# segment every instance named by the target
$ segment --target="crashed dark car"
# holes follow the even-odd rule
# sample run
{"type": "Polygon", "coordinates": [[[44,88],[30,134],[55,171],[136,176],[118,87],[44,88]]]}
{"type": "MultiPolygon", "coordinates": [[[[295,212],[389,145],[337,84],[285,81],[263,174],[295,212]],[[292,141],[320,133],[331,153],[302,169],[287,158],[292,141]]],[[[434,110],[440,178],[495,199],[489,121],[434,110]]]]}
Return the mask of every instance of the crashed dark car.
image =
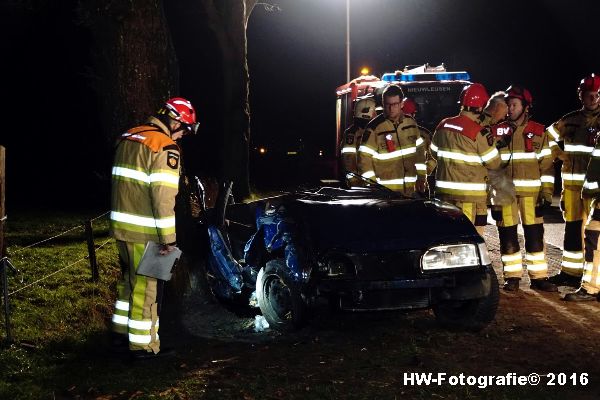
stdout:
{"type": "Polygon", "coordinates": [[[326,301],[333,307],[350,311],[404,310],[432,308],[438,322],[447,327],[479,331],[495,318],[499,297],[498,284],[484,240],[458,208],[438,200],[407,198],[380,187],[346,189],[330,187],[296,191],[247,203],[227,204],[228,194],[221,196],[221,207],[216,207],[217,217],[202,227],[208,230],[210,249],[207,269],[211,290],[220,299],[256,303],[272,328],[286,330],[300,327],[308,321],[315,304],[326,301]]]}

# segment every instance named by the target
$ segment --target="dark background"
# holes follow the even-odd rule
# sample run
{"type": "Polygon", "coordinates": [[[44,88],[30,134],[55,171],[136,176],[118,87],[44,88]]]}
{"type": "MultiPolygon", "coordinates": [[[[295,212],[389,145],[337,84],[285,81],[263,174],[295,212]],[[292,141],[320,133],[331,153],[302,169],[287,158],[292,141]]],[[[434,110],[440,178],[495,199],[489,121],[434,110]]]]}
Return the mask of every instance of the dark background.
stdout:
{"type": "MultiPolygon", "coordinates": [[[[358,76],[361,66],[367,66],[378,76],[410,64],[446,64],[449,69],[469,71],[472,80],[484,83],[490,93],[516,83],[526,85],[534,95],[534,118],[547,125],[567,112],[579,107],[576,91],[580,78],[592,72],[600,72],[598,2],[529,1],[371,0],[351,0],[351,45],[352,77],[358,76]]],[[[74,1],[62,1],[48,6],[29,8],[6,0],[0,4],[0,38],[3,69],[3,124],[0,142],[7,147],[7,209],[35,205],[107,205],[111,154],[106,154],[95,94],[91,86],[94,74],[91,65],[92,40],[87,29],[75,23],[74,1]]],[[[251,79],[250,94],[252,117],[252,153],[260,146],[275,148],[299,144],[312,154],[321,151],[330,156],[335,144],[335,88],[345,82],[345,0],[278,0],[281,11],[270,13],[257,5],[248,24],[248,59],[251,79]]],[[[216,91],[210,73],[211,59],[197,59],[203,44],[192,39],[187,47],[178,46],[180,69],[181,94],[194,99],[200,91],[216,91]]],[[[286,162],[273,168],[300,178],[303,171],[286,162]]],[[[251,169],[251,182],[264,182],[270,178],[251,169]]],[[[197,104],[199,116],[212,111],[209,104],[197,104]]],[[[170,13],[171,23],[178,23],[177,15],[170,13]]],[[[180,33],[186,26],[178,26],[180,33]]]]}

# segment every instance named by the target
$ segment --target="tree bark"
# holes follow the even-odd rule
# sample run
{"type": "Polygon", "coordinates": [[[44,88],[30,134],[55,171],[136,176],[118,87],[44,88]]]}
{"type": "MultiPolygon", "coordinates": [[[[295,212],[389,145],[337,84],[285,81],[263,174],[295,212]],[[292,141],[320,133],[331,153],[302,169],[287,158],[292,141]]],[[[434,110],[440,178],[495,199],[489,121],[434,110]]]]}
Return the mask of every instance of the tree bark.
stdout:
{"type": "Polygon", "coordinates": [[[222,178],[234,182],[233,190],[236,198],[245,198],[250,194],[249,181],[250,109],[248,100],[249,92],[249,77],[247,61],[247,52],[246,29],[249,16],[257,0],[199,0],[207,17],[207,24],[217,41],[223,76],[223,104],[221,145],[219,147],[223,150],[221,156],[221,168],[222,178]]]}
{"type": "MultiPolygon", "coordinates": [[[[179,36],[177,52],[182,57],[190,57],[189,52],[196,51],[198,44],[209,49],[215,48],[215,54],[209,56],[203,48],[204,62],[219,65],[218,78],[221,87],[213,91],[207,91],[206,82],[198,80],[203,87],[193,90],[198,96],[179,93],[179,72],[177,60],[163,9],[163,3],[159,0],[118,1],[104,0],[85,0],[80,7],[80,19],[91,28],[96,41],[94,86],[98,94],[105,134],[111,146],[117,135],[126,129],[141,122],[156,110],[165,99],[174,95],[188,96],[199,111],[200,122],[211,118],[211,139],[199,137],[198,153],[205,152],[207,145],[213,153],[206,158],[215,160],[210,167],[213,171],[202,171],[226,180],[234,180],[234,195],[238,199],[249,196],[249,145],[250,137],[249,78],[247,62],[246,29],[248,18],[257,0],[188,0],[168,5],[179,9],[179,15],[169,21],[179,36]],[[217,102],[218,108],[205,107],[207,102],[217,102]],[[214,110],[209,117],[202,113],[205,109],[214,110]],[[190,21],[186,14],[194,14],[196,20],[190,21]],[[193,37],[199,31],[204,37],[193,37]],[[216,42],[213,47],[208,41],[216,42]]],[[[187,160],[192,164],[202,156],[184,146],[187,160]]],[[[208,86],[212,88],[216,86],[212,81],[208,86]]]]}
{"type": "Polygon", "coordinates": [[[142,122],[157,110],[165,100],[177,93],[178,83],[178,66],[165,17],[161,0],[114,1],[108,0],[88,0],[82,2],[78,10],[81,22],[90,27],[96,43],[94,51],[94,87],[98,93],[101,115],[101,119],[104,123],[103,130],[110,146],[121,132],[142,122]]]}

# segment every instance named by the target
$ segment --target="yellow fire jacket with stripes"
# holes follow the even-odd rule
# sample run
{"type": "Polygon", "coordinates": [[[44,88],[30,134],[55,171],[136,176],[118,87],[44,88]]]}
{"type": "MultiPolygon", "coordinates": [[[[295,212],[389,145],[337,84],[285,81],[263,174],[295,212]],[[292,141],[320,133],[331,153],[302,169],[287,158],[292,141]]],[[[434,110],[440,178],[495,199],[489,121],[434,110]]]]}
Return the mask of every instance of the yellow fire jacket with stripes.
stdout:
{"type": "Polygon", "coordinates": [[[117,147],[112,172],[112,185],[110,227],[112,236],[116,239],[128,242],[143,243],[153,241],[163,244],[176,243],[175,224],[175,197],[177,193],[180,169],[180,155],[179,146],[170,138],[168,128],[157,119],[151,116],[148,125],[139,126],[128,131],[120,137],[117,147]]]}
{"type": "Polygon", "coordinates": [[[420,133],[421,137],[424,141],[425,149],[425,155],[426,175],[430,175],[434,171],[437,164],[436,160],[435,160],[431,154],[430,145],[431,147],[431,139],[432,135],[430,131],[426,128],[422,126],[417,123],[416,119],[409,115],[405,115],[405,118],[410,118],[414,120],[420,133]]]}
{"type": "Polygon", "coordinates": [[[435,195],[442,199],[477,203],[486,202],[488,169],[497,169],[501,163],[500,155],[495,146],[495,141],[489,129],[481,126],[477,114],[462,110],[459,115],[442,120],[434,132],[431,145],[431,153],[437,161],[435,195]]]}
{"type": "Polygon", "coordinates": [[[432,174],[435,169],[437,165],[437,161],[433,157],[431,153],[431,141],[432,135],[430,131],[424,127],[417,125],[418,128],[424,141],[426,158],[425,157],[426,173],[428,175],[432,174]]]}
{"type": "Polygon", "coordinates": [[[424,181],[426,177],[425,154],[425,144],[415,121],[407,117],[403,117],[397,124],[386,118],[383,113],[370,121],[365,130],[358,151],[358,169],[360,174],[366,178],[375,179],[381,184],[393,190],[410,194],[414,192],[415,182],[419,179],[424,181]]]}
{"type": "MultiPolygon", "coordinates": [[[[582,198],[600,199],[600,133],[596,138],[595,148],[592,152],[587,169],[582,191],[582,198]]],[[[600,204],[600,203],[597,203],[597,209],[600,204]]]]}
{"type": "Polygon", "coordinates": [[[520,196],[537,196],[541,190],[545,197],[551,199],[554,186],[554,170],[552,153],[550,149],[548,136],[543,125],[526,118],[520,126],[515,127],[506,122],[491,127],[492,132],[498,141],[502,162],[502,166],[513,180],[515,187],[516,194],[520,196]]]}
{"type": "Polygon", "coordinates": [[[554,157],[560,158],[563,162],[561,172],[564,188],[575,190],[581,190],[584,180],[591,153],[594,149],[594,143],[597,132],[600,131],[600,108],[593,111],[589,111],[582,108],[567,114],[558,121],[548,127],[547,131],[551,138],[550,146],[554,157]],[[563,150],[559,146],[560,141],[564,143],[563,150]]]}
{"type": "Polygon", "coordinates": [[[345,171],[356,173],[358,173],[357,156],[358,148],[361,142],[363,133],[365,129],[360,127],[356,124],[354,124],[344,131],[341,146],[341,153],[342,165],[345,171]]]}

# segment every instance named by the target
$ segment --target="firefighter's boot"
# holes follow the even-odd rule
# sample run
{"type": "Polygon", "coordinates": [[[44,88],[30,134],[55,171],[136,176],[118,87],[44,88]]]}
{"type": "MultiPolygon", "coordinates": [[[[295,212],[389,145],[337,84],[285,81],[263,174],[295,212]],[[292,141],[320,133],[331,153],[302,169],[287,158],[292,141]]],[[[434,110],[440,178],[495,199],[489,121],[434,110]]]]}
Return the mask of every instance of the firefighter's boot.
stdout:
{"type": "Polygon", "coordinates": [[[519,288],[520,278],[506,278],[503,286],[503,290],[510,292],[515,292],[519,290],[519,288]]]}
{"type": "Polygon", "coordinates": [[[126,354],[129,350],[129,343],[128,336],[124,334],[120,334],[115,332],[110,332],[109,337],[110,348],[112,353],[119,354],[126,354]]]}
{"type": "Polygon", "coordinates": [[[172,357],[176,355],[175,349],[169,348],[163,348],[157,353],[152,352],[154,351],[137,350],[129,352],[130,360],[134,362],[139,361],[153,360],[161,358],[172,357]]]}
{"type": "Polygon", "coordinates": [[[565,273],[565,272],[562,272],[550,277],[548,281],[558,286],[567,286],[576,288],[580,286],[581,281],[581,277],[576,277],[565,273]]]}
{"type": "Polygon", "coordinates": [[[578,290],[572,293],[569,293],[564,296],[563,300],[572,302],[576,302],[591,301],[596,300],[598,296],[597,295],[593,295],[589,293],[583,288],[579,288],[578,290]]]}
{"type": "Polygon", "coordinates": [[[548,278],[544,278],[546,279],[531,279],[530,288],[534,290],[549,292],[557,292],[558,290],[557,286],[554,284],[550,282],[548,278]]]}

